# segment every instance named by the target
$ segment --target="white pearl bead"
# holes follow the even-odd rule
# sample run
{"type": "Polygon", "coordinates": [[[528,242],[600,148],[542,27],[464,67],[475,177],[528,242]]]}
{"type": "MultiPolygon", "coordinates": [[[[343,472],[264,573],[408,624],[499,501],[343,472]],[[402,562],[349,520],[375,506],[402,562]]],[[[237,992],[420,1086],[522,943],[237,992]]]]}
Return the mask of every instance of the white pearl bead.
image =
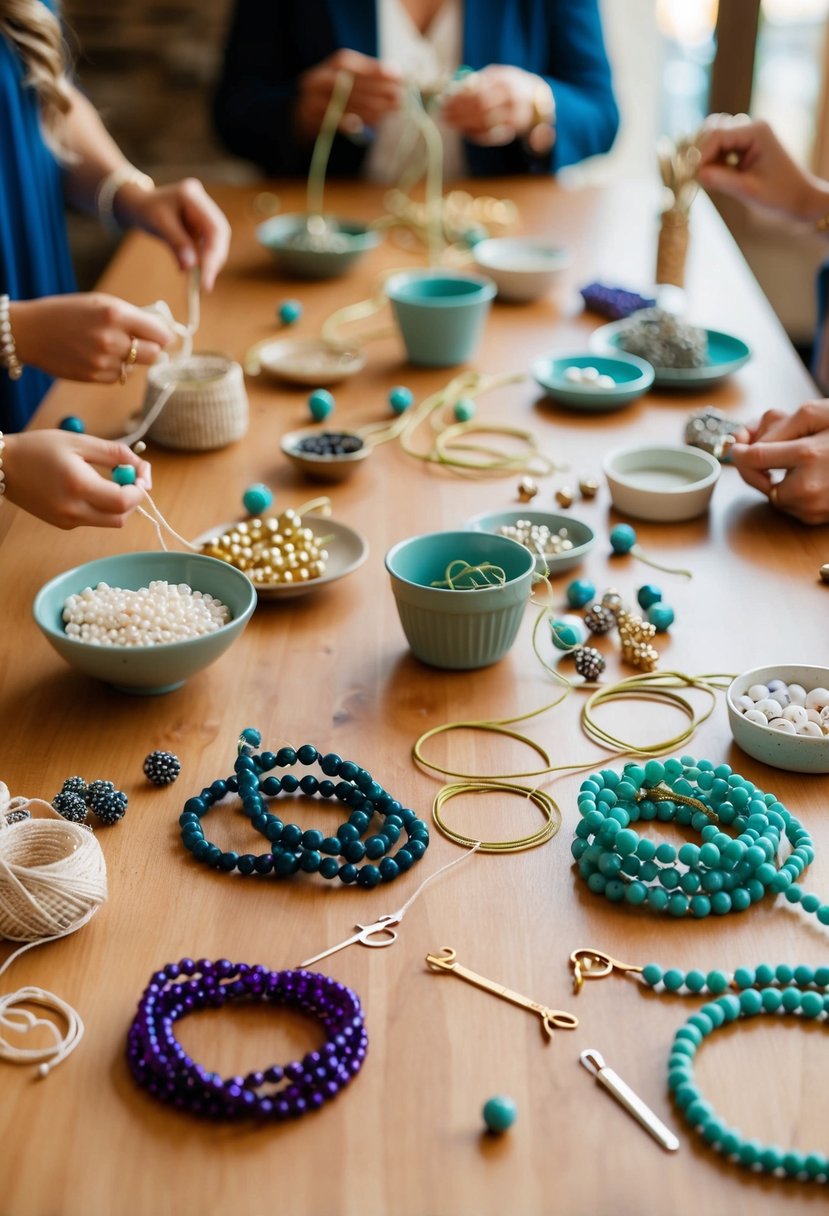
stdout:
{"type": "Polygon", "coordinates": [[[781,733],[796,734],[796,728],[792,722],[782,717],[770,719],[768,724],[770,728],[778,731],[781,733]]]}
{"type": "Polygon", "coordinates": [[[829,705],[829,690],[819,687],[807,693],[805,702],[807,709],[814,709],[819,712],[829,705]]]}
{"type": "Polygon", "coordinates": [[[748,690],[748,695],[754,703],[769,697],[769,690],[766,685],[758,684],[754,684],[748,690]]]}
{"type": "Polygon", "coordinates": [[[811,737],[823,737],[824,733],[819,725],[808,720],[803,726],[799,727],[797,733],[804,736],[811,737]]]}
{"type": "Polygon", "coordinates": [[[808,722],[808,714],[805,707],[793,704],[784,708],[782,715],[783,718],[792,722],[798,729],[808,722]]]}
{"type": "Polygon", "coordinates": [[[766,717],[762,712],[755,709],[751,709],[745,713],[746,720],[761,726],[768,726],[768,721],[766,717]]]}
{"type": "Polygon", "coordinates": [[[582,374],[581,378],[583,383],[595,383],[599,378],[600,373],[599,373],[598,369],[592,366],[587,366],[582,369],[582,374]]]}
{"type": "Polygon", "coordinates": [[[788,689],[792,704],[805,705],[806,699],[806,689],[797,684],[789,684],[788,689]]]}
{"type": "Polygon", "coordinates": [[[782,707],[779,702],[771,698],[767,697],[757,701],[754,708],[765,715],[767,719],[780,718],[782,713],[782,707]]]}
{"type": "Polygon", "coordinates": [[[575,366],[570,366],[565,371],[564,376],[565,380],[574,383],[581,383],[582,377],[582,368],[575,366]]]}
{"type": "Polygon", "coordinates": [[[776,690],[787,687],[786,682],[779,678],[775,678],[768,681],[768,688],[770,693],[774,693],[776,690]]]}
{"type": "Polygon", "coordinates": [[[807,716],[809,721],[813,722],[819,726],[821,725],[820,713],[815,708],[807,708],[807,716]]]}
{"type": "Polygon", "coordinates": [[[735,699],[735,705],[740,711],[744,713],[754,708],[754,703],[751,698],[746,695],[742,695],[735,699]]]}
{"type": "Polygon", "coordinates": [[[600,374],[595,381],[595,386],[600,389],[605,390],[610,390],[616,388],[616,382],[610,375],[600,374]]]}

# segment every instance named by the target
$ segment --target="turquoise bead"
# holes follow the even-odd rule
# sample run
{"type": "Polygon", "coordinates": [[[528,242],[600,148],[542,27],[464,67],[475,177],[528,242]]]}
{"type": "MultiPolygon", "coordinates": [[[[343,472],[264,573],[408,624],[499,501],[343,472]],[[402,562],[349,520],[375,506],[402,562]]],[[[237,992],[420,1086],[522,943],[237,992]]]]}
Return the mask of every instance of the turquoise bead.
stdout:
{"type": "Polygon", "coordinates": [[[475,416],[476,410],[476,404],[471,398],[462,398],[457,401],[453,407],[453,414],[457,422],[465,422],[469,421],[475,416]]]}
{"type": "Polygon", "coordinates": [[[803,1154],[791,1150],[784,1153],[782,1166],[787,1175],[791,1177],[795,1177],[804,1171],[805,1163],[803,1154]]]}
{"type": "Polygon", "coordinates": [[[712,1019],[700,1010],[688,1019],[688,1024],[697,1028],[704,1037],[708,1035],[714,1030],[714,1024],[712,1019]]]}
{"type": "Polygon", "coordinates": [[[706,980],[704,973],[698,970],[691,970],[686,974],[685,981],[685,985],[690,992],[695,993],[701,992],[705,988],[706,980]]]}
{"type": "Polygon", "coordinates": [[[762,1000],[759,992],[754,989],[746,989],[739,994],[739,999],[741,1011],[747,1016],[753,1016],[761,1012],[762,1008],[762,1000]]]}
{"type": "Polygon", "coordinates": [[[286,299],[279,304],[278,311],[278,317],[282,324],[287,326],[295,324],[299,320],[302,315],[303,309],[301,302],[295,299],[286,299]]]}
{"type": "Polygon", "coordinates": [[[581,608],[595,598],[596,590],[593,584],[585,580],[575,580],[568,585],[566,592],[566,598],[569,605],[575,608],[581,608]]]}
{"type": "Polygon", "coordinates": [[[724,972],[717,970],[709,971],[706,977],[706,983],[709,991],[714,994],[723,993],[727,991],[729,982],[727,976],[724,972]]]}
{"type": "Polygon", "coordinates": [[[783,1151],[776,1146],[768,1146],[762,1149],[759,1159],[762,1168],[768,1172],[772,1172],[782,1167],[783,1161],[783,1151]]]}
{"type": "Polygon", "coordinates": [[[70,415],[63,418],[58,425],[60,429],[74,433],[85,433],[85,424],[79,417],[70,415]]]}
{"type": "Polygon", "coordinates": [[[511,1098],[500,1095],[488,1099],[484,1105],[482,1113],[485,1124],[488,1130],[495,1134],[501,1134],[509,1129],[514,1123],[517,1117],[517,1106],[511,1098]]]}
{"type": "Polygon", "coordinates": [[[668,905],[668,897],[667,892],[660,888],[652,888],[648,890],[648,904],[656,911],[664,911],[668,905]]]}
{"type": "Polygon", "coordinates": [[[699,1012],[706,1015],[710,1020],[715,1029],[723,1025],[725,1021],[725,1014],[720,1004],[716,1001],[711,1001],[702,1006],[699,1012]]]}
{"type": "Polygon", "coordinates": [[[651,584],[645,584],[638,589],[637,594],[637,600],[640,607],[645,610],[649,609],[652,605],[658,603],[662,598],[662,591],[658,586],[651,584]]]}
{"type": "Polygon", "coordinates": [[[800,901],[804,911],[808,913],[816,913],[822,904],[820,900],[815,894],[805,894],[800,901]]]}
{"type": "Polygon", "coordinates": [[[657,965],[652,963],[646,965],[643,969],[642,974],[643,980],[650,986],[654,986],[659,983],[662,978],[662,969],[657,965]]]}
{"type": "Polygon", "coordinates": [[[679,892],[674,892],[669,899],[667,909],[670,915],[679,918],[685,916],[688,910],[689,904],[688,898],[683,894],[679,892]]]}
{"type": "Polygon", "coordinates": [[[388,398],[389,404],[394,413],[399,415],[405,412],[411,405],[413,401],[413,393],[408,387],[401,385],[393,386],[389,391],[388,398]]]}
{"type": "Polygon", "coordinates": [[[675,617],[674,610],[668,606],[662,603],[655,603],[647,610],[647,619],[655,628],[657,633],[662,633],[667,632],[674,621],[675,617]]]}
{"type": "Polygon", "coordinates": [[[618,555],[624,555],[629,553],[633,548],[636,543],[637,538],[634,530],[630,525],[624,524],[618,524],[611,530],[609,539],[613,552],[618,555]]]}
{"type": "Polygon", "coordinates": [[[810,1019],[818,1017],[823,1011],[823,997],[816,992],[809,991],[802,994],[800,1004],[800,1009],[803,1016],[810,1019]]]}
{"type": "Polygon", "coordinates": [[[624,829],[617,834],[615,842],[615,849],[620,856],[625,856],[635,853],[638,847],[639,837],[637,833],[629,829],[624,829]]]}
{"type": "Polygon", "coordinates": [[[711,901],[707,896],[701,895],[694,895],[690,901],[690,910],[693,916],[698,919],[706,918],[711,912],[711,901]]]}
{"type": "Polygon", "coordinates": [[[740,998],[735,995],[729,994],[718,998],[717,1003],[722,1010],[726,1021],[734,1021],[740,1016],[742,1009],[740,998]]]}
{"type": "Polygon", "coordinates": [[[678,991],[683,986],[684,980],[684,974],[677,969],[672,968],[665,972],[662,980],[667,991],[674,992],[678,991]]]}
{"type": "Polygon", "coordinates": [[[755,982],[755,972],[746,968],[740,967],[735,970],[734,977],[734,982],[739,989],[747,989],[753,986],[755,982]]]}
{"type": "Polygon", "coordinates": [[[753,1166],[759,1159],[764,1147],[756,1140],[748,1140],[743,1142],[738,1151],[738,1156],[741,1163],[746,1166],[753,1166]]]}
{"type": "Polygon", "coordinates": [[[111,476],[113,481],[120,486],[127,486],[135,484],[136,478],[136,470],[134,466],[127,464],[124,464],[113,467],[111,476]]]}
{"type": "Polygon", "coordinates": [[[804,1168],[807,1175],[811,1178],[815,1178],[827,1174],[827,1168],[829,1164],[826,1157],[818,1153],[809,1153],[805,1156],[804,1163],[804,1168]]]}
{"type": "Polygon", "coordinates": [[[792,987],[788,987],[783,990],[781,997],[782,1008],[789,1013],[794,1013],[800,1008],[802,996],[798,989],[792,987]]]}
{"type": "Polygon", "coordinates": [[[790,966],[786,964],[780,964],[775,969],[775,975],[778,982],[782,985],[790,985],[794,979],[794,969],[790,966]]]}
{"type": "Polygon", "coordinates": [[[273,504],[274,498],[272,491],[264,484],[259,483],[248,486],[243,495],[243,507],[250,515],[259,516],[273,504]]]}
{"type": "Polygon", "coordinates": [[[335,402],[333,395],[326,389],[319,388],[314,390],[309,396],[308,401],[308,405],[311,416],[315,421],[322,421],[329,417],[334,410],[335,402]]]}
{"type": "Polygon", "coordinates": [[[585,632],[572,622],[556,619],[551,622],[551,638],[555,647],[563,651],[569,651],[582,644],[585,637],[585,632]]]}
{"type": "Polygon", "coordinates": [[[737,1154],[742,1143],[742,1138],[736,1130],[730,1129],[724,1129],[722,1137],[720,1141],[720,1150],[723,1155],[729,1158],[737,1154]]]}
{"type": "Polygon", "coordinates": [[[815,973],[813,969],[804,965],[797,965],[794,970],[794,978],[796,983],[802,988],[807,987],[815,982],[815,973]]]}
{"type": "Polygon", "coordinates": [[[647,897],[647,887],[641,882],[635,881],[626,885],[625,900],[633,906],[638,906],[643,904],[647,897]]]}
{"type": "Polygon", "coordinates": [[[782,1001],[782,994],[779,989],[767,987],[760,992],[763,1008],[766,1012],[775,1012],[781,1007],[782,1001]]]}

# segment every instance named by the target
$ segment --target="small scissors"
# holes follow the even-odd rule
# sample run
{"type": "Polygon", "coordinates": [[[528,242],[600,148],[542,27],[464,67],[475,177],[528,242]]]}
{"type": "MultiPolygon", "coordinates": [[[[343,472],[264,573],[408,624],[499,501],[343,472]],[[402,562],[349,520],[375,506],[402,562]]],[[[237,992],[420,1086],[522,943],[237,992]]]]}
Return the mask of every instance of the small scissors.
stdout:
{"type": "Polygon", "coordinates": [[[399,924],[402,918],[399,913],[383,915],[379,920],[368,925],[357,924],[357,932],[347,939],[302,962],[300,967],[307,967],[355,943],[359,943],[365,946],[373,948],[380,948],[390,946],[396,941],[398,936],[392,926],[399,924]],[[375,934],[379,935],[375,940],[375,934]]]}

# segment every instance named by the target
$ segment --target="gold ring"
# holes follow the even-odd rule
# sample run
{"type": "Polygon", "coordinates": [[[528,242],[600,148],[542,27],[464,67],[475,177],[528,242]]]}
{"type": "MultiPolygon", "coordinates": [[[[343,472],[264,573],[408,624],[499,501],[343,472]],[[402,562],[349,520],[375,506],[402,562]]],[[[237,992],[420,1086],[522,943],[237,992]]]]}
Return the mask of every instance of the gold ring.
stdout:
{"type": "Polygon", "coordinates": [[[138,339],[134,337],[131,340],[131,344],[126,359],[126,365],[129,369],[136,363],[138,352],[138,339]]]}
{"type": "Polygon", "coordinates": [[[771,486],[768,495],[769,500],[773,506],[778,507],[778,486],[776,483],[771,486]]]}

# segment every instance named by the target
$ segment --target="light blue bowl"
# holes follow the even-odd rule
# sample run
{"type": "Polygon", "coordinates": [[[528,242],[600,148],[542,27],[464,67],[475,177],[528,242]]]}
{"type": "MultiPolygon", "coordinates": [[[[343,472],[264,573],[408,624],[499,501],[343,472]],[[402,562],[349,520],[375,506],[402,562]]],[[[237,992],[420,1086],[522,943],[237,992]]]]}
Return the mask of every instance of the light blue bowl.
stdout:
{"type": "Polygon", "coordinates": [[[385,560],[404,633],[414,655],[423,662],[442,669],[467,670],[491,665],[504,656],[515,640],[531,591],[535,563],[531,552],[510,538],[468,530],[427,534],[403,540],[389,550],[385,560]],[[505,570],[506,583],[477,590],[455,590],[431,586],[433,582],[445,580],[448,565],[459,558],[474,566],[489,562],[505,570]]]}
{"type": "Polygon", "coordinates": [[[290,277],[318,280],[333,278],[345,274],[366,251],[376,246],[381,238],[378,232],[361,223],[330,216],[324,217],[332,229],[338,248],[327,248],[321,243],[316,247],[306,247],[296,243],[297,238],[307,232],[307,216],[303,214],[286,214],[272,217],[258,226],[256,232],[258,241],[270,251],[280,271],[290,277]]]}
{"type": "Polygon", "coordinates": [[[176,552],[137,552],[94,560],[56,576],[39,591],[33,603],[34,620],[54,649],[76,670],[105,682],[119,690],[135,694],[159,694],[178,688],[191,676],[218,659],[244,629],[256,605],[256,589],[244,573],[219,560],[199,554],[176,552]],[[177,642],[131,647],[122,646],[104,647],[90,645],[65,635],[62,615],[65,599],[101,582],[134,591],[156,580],[187,584],[192,588],[215,596],[230,609],[231,620],[213,633],[177,642]]]}
{"type": "Polygon", "coordinates": [[[496,285],[492,280],[483,276],[445,270],[404,271],[389,278],[385,287],[410,361],[414,364],[430,367],[445,367],[458,365],[470,359],[478,347],[492,300],[496,293],[496,285]]]}
{"type": "Polygon", "coordinates": [[[482,512],[467,521],[467,527],[477,530],[498,533],[503,526],[515,527],[522,519],[534,525],[545,526],[554,533],[565,527],[572,546],[569,550],[543,556],[534,553],[538,573],[543,575],[546,569],[553,576],[566,572],[579,565],[596,544],[596,534],[590,526],[573,516],[533,510],[528,507],[521,507],[482,512]]]}
{"type": "Polygon", "coordinates": [[[619,409],[643,395],[654,384],[654,370],[651,364],[640,358],[620,352],[611,356],[596,354],[579,354],[564,356],[550,356],[537,360],[533,366],[533,376],[549,397],[576,411],[589,412],[603,412],[619,409]],[[581,368],[594,367],[600,375],[608,375],[614,382],[613,388],[597,388],[594,383],[573,382],[567,379],[567,370],[574,367],[581,368]]]}

